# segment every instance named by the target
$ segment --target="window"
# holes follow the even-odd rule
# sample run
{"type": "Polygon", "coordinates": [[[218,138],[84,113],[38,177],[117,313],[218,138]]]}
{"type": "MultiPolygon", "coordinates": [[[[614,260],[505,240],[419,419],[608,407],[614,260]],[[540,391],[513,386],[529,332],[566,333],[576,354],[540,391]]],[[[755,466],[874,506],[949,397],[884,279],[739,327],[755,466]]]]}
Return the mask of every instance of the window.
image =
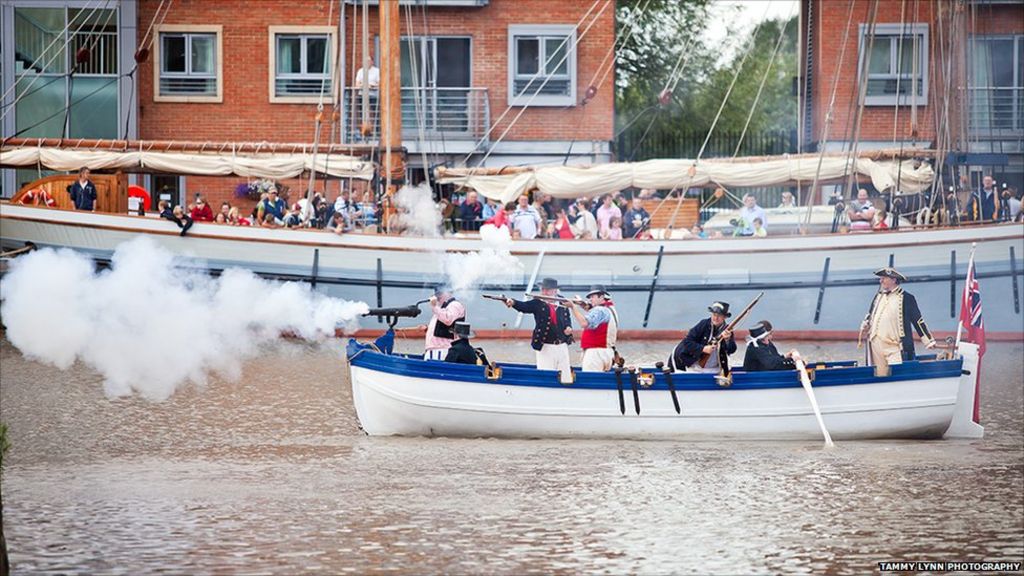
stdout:
{"type": "Polygon", "coordinates": [[[333,73],[334,69],[333,64],[336,53],[334,47],[334,30],[330,27],[271,26],[269,29],[270,45],[270,61],[273,72],[271,76],[270,96],[271,102],[318,102],[322,91],[328,101],[334,89],[333,73]]]}
{"type": "Polygon", "coordinates": [[[157,48],[157,62],[154,100],[159,101],[222,102],[222,51],[220,26],[182,26],[178,27],[160,27],[157,48]]]}
{"type": "Polygon", "coordinates": [[[576,74],[575,27],[571,25],[511,25],[509,31],[509,105],[570,106],[576,103],[576,74]]]}
{"type": "Polygon", "coordinates": [[[915,99],[918,105],[927,105],[928,76],[927,71],[928,30],[926,24],[876,24],[873,43],[868,35],[869,26],[862,24],[860,28],[860,57],[859,71],[863,72],[866,54],[870,46],[870,56],[868,60],[867,83],[865,105],[911,105],[915,99]]]}
{"type": "Polygon", "coordinates": [[[969,111],[970,128],[974,130],[1024,130],[1024,39],[1024,35],[1006,36],[979,36],[971,38],[969,57],[969,69],[971,73],[969,88],[970,96],[969,111]]]}

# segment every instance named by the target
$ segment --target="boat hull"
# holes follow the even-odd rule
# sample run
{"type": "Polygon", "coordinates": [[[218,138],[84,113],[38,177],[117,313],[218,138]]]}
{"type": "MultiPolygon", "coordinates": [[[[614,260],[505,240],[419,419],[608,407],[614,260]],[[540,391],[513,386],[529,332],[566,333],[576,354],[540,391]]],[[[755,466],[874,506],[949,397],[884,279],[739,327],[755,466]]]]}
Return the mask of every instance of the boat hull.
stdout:
{"type": "MultiPolygon", "coordinates": [[[[878,285],[872,271],[892,263],[911,279],[906,288],[914,293],[933,332],[955,332],[958,302],[971,245],[977,243],[975,260],[987,303],[994,303],[1003,313],[985,318],[989,335],[1024,339],[1020,292],[1024,286],[1024,225],[1008,225],[854,235],[792,236],[750,239],[635,241],[515,241],[511,252],[524,265],[518,280],[509,285],[485,288],[520,293],[536,269],[538,277],[556,276],[567,292],[583,291],[593,283],[605,284],[614,295],[624,330],[679,330],[690,326],[705,314],[708,302],[717,298],[740,304],[765,290],[757,316],[773,320],[782,331],[821,335],[854,331],[878,285]]],[[[432,283],[443,279],[441,262],[446,255],[482,249],[479,238],[420,238],[352,234],[339,237],[325,232],[260,229],[198,224],[182,239],[173,224],[161,219],[74,212],[0,203],[0,241],[6,249],[29,243],[80,250],[101,261],[109,260],[117,245],[142,234],[175,253],[195,256],[214,272],[237,265],[269,278],[315,280],[318,288],[335,297],[366,301],[372,306],[395,306],[425,298],[432,283]]],[[[498,305],[472,302],[471,319],[477,331],[523,328],[516,313],[498,305]]]]}
{"type": "MultiPolygon", "coordinates": [[[[390,357],[373,353],[376,358],[354,358],[351,365],[351,382],[355,407],[363,430],[369,435],[542,438],[595,438],[717,440],[726,439],[763,440],[821,440],[821,433],[804,389],[797,382],[797,372],[750,373],[734,372],[734,386],[720,388],[711,376],[682,373],[673,376],[681,411],[677,415],[663,375],[656,375],[654,386],[637,390],[640,407],[638,415],[628,373],[623,373],[625,414],[620,412],[619,396],[612,374],[579,374],[574,385],[558,384],[556,373],[520,367],[505,367],[501,380],[480,380],[483,368],[390,357]]],[[[872,369],[851,367],[820,370],[814,391],[830,435],[838,440],[940,438],[949,429],[957,408],[961,385],[960,361],[915,362],[896,367],[889,378],[874,378],[872,369]]]]}

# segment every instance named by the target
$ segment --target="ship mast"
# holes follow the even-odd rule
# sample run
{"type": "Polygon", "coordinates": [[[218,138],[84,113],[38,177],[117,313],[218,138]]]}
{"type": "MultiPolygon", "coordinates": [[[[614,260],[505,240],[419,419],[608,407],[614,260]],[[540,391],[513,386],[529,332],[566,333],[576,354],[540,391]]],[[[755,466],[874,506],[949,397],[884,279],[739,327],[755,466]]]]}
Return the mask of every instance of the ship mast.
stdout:
{"type": "Polygon", "coordinates": [[[402,144],[400,49],[400,31],[399,0],[381,0],[379,4],[379,16],[381,59],[380,119],[381,129],[380,143],[383,148],[383,161],[380,174],[385,183],[385,192],[386,198],[384,216],[385,223],[394,209],[392,199],[395,190],[404,182],[405,167],[402,144]]]}

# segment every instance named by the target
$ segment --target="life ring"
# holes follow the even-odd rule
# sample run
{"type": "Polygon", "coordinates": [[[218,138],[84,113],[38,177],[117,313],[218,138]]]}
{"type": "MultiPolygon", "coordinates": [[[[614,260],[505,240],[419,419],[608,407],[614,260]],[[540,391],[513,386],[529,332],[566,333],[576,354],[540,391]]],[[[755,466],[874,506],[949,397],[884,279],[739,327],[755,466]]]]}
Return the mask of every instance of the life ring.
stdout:
{"type": "Polygon", "coordinates": [[[56,206],[56,200],[44,189],[38,188],[27,191],[24,196],[20,199],[20,203],[24,205],[44,205],[48,207],[52,207],[56,206]]]}

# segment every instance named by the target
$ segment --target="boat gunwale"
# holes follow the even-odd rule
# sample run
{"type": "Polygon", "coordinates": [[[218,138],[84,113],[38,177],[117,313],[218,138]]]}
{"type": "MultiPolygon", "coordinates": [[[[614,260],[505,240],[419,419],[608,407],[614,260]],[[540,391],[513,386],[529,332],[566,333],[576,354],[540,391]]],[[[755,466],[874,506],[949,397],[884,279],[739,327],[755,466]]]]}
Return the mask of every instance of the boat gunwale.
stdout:
{"type": "MultiPolygon", "coordinates": [[[[534,388],[547,388],[593,390],[613,390],[618,387],[614,373],[574,372],[575,381],[570,384],[561,384],[558,371],[538,370],[527,365],[497,363],[503,369],[501,378],[491,380],[486,377],[484,367],[422,359],[400,355],[389,355],[369,349],[363,349],[348,356],[348,361],[351,366],[388,374],[432,380],[534,388]]],[[[886,377],[875,377],[873,368],[862,366],[829,366],[815,370],[814,387],[874,384],[961,377],[962,371],[962,358],[949,360],[916,360],[893,365],[891,375],[886,377]]],[[[760,391],[798,388],[802,386],[794,370],[749,372],[734,370],[731,386],[721,387],[713,374],[678,372],[671,375],[676,391],[760,391]]],[[[640,368],[637,372],[654,376],[654,384],[639,389],[669,391],[665,375],[653,368],[640,368]]],[[[622,372],[623,388],[631,389],[631,374],[622,372]]]]}

